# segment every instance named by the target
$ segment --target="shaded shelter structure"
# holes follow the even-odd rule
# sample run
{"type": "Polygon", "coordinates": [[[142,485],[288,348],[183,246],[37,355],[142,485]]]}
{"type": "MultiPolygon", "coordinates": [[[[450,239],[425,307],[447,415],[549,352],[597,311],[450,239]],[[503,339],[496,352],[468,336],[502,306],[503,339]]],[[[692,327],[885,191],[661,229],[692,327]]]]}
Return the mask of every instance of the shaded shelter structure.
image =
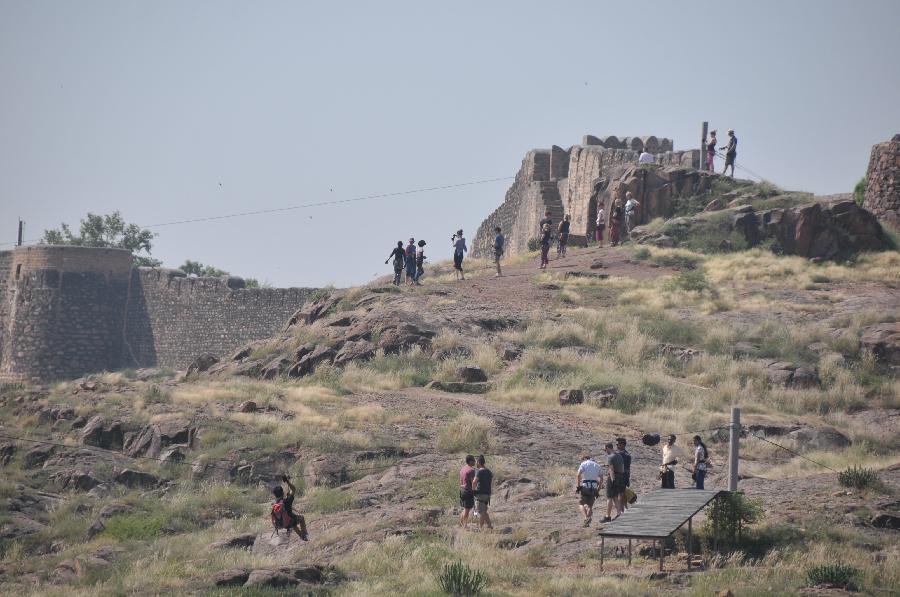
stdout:
{"type": "Polygon", "coordinates": [[[714,500],[729,492],[720,490],[674,489],[659,489],[646,494],[623,514],[607,525],[600,531],[601,543],[601,552],[600,567],[602,572],[604,559],[603,552],[606,538],[628,539],[628,564],[631,565],[632,540],[652,540],[655,544],[659,541],[659,570],[663,571],[664,559],[663,542],[687,522],[688,528],[688,567],[690,571],[692,554],[692,518],[714,500]]]}

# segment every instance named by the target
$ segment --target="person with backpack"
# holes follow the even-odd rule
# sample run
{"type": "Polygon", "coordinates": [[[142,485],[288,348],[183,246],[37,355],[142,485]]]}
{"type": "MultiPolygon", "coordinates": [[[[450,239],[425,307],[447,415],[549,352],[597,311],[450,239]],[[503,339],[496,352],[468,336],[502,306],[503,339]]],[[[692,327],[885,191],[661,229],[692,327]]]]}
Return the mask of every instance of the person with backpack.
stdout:
{"type": "Polygon", "coordinates": [[[416,285],[421,285],[419,281],[424,273],[424,262],[425,258],[424,249],[427,243],[423,240],[419,240],[417,244],[416,255],[416,272],[414,280],[416,285]]]}
{"type": "Polygon", "coordinates": [[[576,492],[579,493],[579,508],[584,518],[584,527],[589,527],[592,519],[593,506],[596,499],[599,495],[600,485],[600,480],[602,476],[602,471],[601,466],[592,459],[590,455],[585,455],[582,462],[579,466],[576,478],[576,492]]]}
{"type": "Polygon", "coordinates": [[[386,265],[393,257],[394,279],[393,284],[396,286],[400,286],[402,274],[404,268],[405,258],[405,253],[402,241],[398,241],[396,246],[385,262],[386,265]]]}
{"type": "Polygon", "coordinates": [[[292,509],[296,493],[296,489],[287,475],[282,475],[281,479],[288,487],[288,492],[286,496],[284,490],[280,484],[274,487],[272,491],[276,499],[272,504],[270,515],[272,523],[276,533],[283,529],[295,531],[302,541],[308,541],[309,538],[305,519],[302,515],[294,513],[292,509]]]}
{"type": "Polygon", "coordinates": [[[539,269],[545,269],[549,262],[549,252],[551,241],[551,233],[550,224],[544,224],[539,241],[541,249],[541,264],[539,269]]]}
{"type": "Polygon", "coordinates": [[[479,518],[479,529],[486,525],[490,529],[494,528],[488,512],[492,487],[493,474],[486,466],[484,455],[479,455],[476,460],[476,471],[472,483],[472,488],[475,500],[475,511],[479,518]]]}
{"type": "Polygon", "coordinates": [[[704,482],[707,471],[707,467],[708,451],[699,434],[693,437],[694,453],[692,474],[695,484],[695,489],[704,490],[704,482]]]}
{"type": "Polygon", "coordinates": [[[571,221],[570,223],[571,216],[567,213],[558,227],[558,233],[557,258],[564,257],[566,256],[566,249],[570,231],[571,221]]]}
{"type": "Polygon", "coordinates": [[[500,261],[504,254],[505,250],[505,238],[501,231],[501,227],[498,226],[494,229],[496,234],[493,247],[495,266],[496,264],[496,273],[495,277],[501,277],[502,275],[500,261]]]}
{"type": "Polygon", "coordinates": [[[476,472],[475,466],[476,462],[474,455],[467,455],[465,458],[465,463],[459,472],[460,494],[460,506],[463,510],[460,517],[459,525],[463,527],[467,524],[470,513],[474,507],[475,501],[473,487],[473,483],[476,472]]]}
{"type": "Polygon", "coordinates": [[[410,238],[405,251],[406,283],[410,285],[415,283],[416,271],[416,247],[414,238],[410,238]]]}

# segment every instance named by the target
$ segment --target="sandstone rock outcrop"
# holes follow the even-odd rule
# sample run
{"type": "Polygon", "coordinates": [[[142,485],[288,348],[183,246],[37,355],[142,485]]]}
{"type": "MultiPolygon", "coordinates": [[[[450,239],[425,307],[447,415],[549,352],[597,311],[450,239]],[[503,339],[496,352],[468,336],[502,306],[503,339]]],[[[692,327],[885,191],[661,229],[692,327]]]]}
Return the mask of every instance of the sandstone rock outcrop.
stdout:
{"type": "Polygon", "coordinates": [[[863,206],[875,214],[879,219],[896,227],[900,227],[900,134],[897,134],[889,141],[874,145],[872,149],[866,176],[867,185],[863,206]]]}
{"type": "Polygon", "coordinates": [[[860,339],[860,343],[863,348],[870,351],[879,359],[891,365],[900,365],[900,322],[894,322],[892,323],[884,323],[871,326],[865,329],[862,334],[860,339]]]}

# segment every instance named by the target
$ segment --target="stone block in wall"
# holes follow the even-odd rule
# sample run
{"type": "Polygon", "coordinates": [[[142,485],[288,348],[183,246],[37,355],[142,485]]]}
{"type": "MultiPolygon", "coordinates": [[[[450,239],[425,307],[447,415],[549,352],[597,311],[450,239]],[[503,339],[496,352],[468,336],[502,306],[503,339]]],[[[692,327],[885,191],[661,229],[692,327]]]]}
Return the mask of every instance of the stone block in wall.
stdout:
{"type": "Polygon", "coordinates": [[[663,138],[659,140],[659,152],[670,152],[674,151],[674,145],[672,140],[667,138],[663,138]]]}
{"type": "Polygon", "coordinates": [[[867,185],[863,206],[877,216],[879,220],[900,228],[900,135],[895,135],[890,141],[885,142],[874,145],[871,151],[866,177],[867,185]]]}
{"type": "Polygon", "coordinates": [[[568,174],[570,155],[569,151],[553,144],[550,151],[550,180],[556,180],[566,178],[568,174]]]}
{"type": "Polygon", "coordinates": [[[535,149],[528,152],[526,157],[527,171],[527,181],[545,181],[550,180],[550,150],[544,149],[535,149]]]}
{"type": "Polygon", "coordinates": [[[615,135],[609,135],[604,138],[602,143],[606,148],[613,149],[624,149],[626,144],[615,135]]]}
{"type": "Polygon", "coordinates": [[[603,141],[599,138],[595,136],[591,135],[584,135],[582,138],[582,146],[602,146],[604,145],[603,141]]]}
{"type": "Polygon", "coordinates": [[[649,152],[647,153],[655,154],[660,152],[660,146],[659,141],[657,137],[651,135],[649,136],[641,137],[641,141],[643,146],[643,150],[649,152]]]}
{"type": "Polygon", "coordinates": [[[636,152],[643,152],[643,140],[639,137],[625,137],[623,140],[623,144],[625,149],[629,149],[636,152]]]}

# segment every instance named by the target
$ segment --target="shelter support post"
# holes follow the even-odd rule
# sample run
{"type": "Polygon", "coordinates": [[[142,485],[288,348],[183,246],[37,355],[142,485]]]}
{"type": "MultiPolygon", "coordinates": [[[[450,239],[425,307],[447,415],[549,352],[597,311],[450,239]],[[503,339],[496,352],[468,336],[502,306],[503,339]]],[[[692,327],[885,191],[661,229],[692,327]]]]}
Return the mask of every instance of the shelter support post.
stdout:
{"type": "Polygon", "coordinates": [[[630,537],[628,540],[628,566],[630,567],[632,563],[632,540],[630,537]]]}
{"type": "Polygon", "coordinates": [[[740,408],[732,408],[729,439],[730,443],[729,448],[729,463],[728,486],[729,491],[737,491],[738,478],[739,466],[738,468],[739,458],[739,444],[741,427],[740,420],[740,408]]]}
{"type": "Polygon", "coordinates": [[[605,537],[601,535],[601,539],[600,560],[600,569],[601,573],[603,571],[604,559],[604,555],[605,537]]]}
{"type": "Polygon", "coordinates": [[[660,540],[659,559],[659,571],[662,572],[664,568],[664,540],[660,540]]]}
{"type": "Polygon", "coordinates": [[[692,516],[688,519],[687,550],[688,553],[687,568],[689,572],[691,570],[692,560],[692,516]]]}

